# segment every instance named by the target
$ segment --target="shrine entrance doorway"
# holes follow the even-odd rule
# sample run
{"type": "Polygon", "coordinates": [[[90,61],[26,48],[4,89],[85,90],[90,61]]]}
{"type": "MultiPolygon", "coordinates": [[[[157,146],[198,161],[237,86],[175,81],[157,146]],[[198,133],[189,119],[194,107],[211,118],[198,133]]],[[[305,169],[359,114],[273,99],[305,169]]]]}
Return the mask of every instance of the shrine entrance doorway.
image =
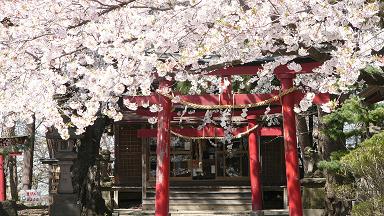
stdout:
{"type": "MultiPolygon", "coordinates": [[[[215,181],[217,186],[234,185],[249,185],[249,162],[248,139],[245,137],[232,140],[232,144],[224,144],[219,140],[209,140],[205,139],[197,140],[191,140],[173,137],[171,139],[170,164],[170,184],[175,186],[182,185],[189,181],[193,185],[212,185],[215,181]]],[[[284,154],[282,137],[273,137],[268,139],[261,137],[260,153],[261,163],[263,172],[261,173],[265,181],[267,186],[280,186],[285,184],[285,170],[283,154],[284,154]]],[[[149,181],[149,185],[154,185],[156,174],[156,138],[147,138],[148,152],[148,165],[147,174],[149,181]]]]}

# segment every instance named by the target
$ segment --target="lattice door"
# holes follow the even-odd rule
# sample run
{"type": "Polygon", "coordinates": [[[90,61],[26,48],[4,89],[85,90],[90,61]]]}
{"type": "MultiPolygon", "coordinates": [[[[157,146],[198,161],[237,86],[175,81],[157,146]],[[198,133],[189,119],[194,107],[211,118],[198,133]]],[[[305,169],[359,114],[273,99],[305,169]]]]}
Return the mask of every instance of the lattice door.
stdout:
{"type": "Polygon", "coordinates": [[[142,169],[142,146],[141,139],[137,137],[137,131],[140,127],[139,125],[129,124],[123,125],[116,125],[116,160],[115,164],[116,176],[117,183],[122,185],[139,186],[141,185],[142,169]]]}

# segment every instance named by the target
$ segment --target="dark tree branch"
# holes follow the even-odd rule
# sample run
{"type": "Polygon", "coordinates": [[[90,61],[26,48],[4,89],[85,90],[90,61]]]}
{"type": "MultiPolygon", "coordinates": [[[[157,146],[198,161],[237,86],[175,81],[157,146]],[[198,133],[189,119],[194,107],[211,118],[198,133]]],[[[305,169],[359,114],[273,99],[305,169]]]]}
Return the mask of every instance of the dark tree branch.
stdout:
{"type": "Polygon", "coordinates": [[[250,8],[245,2],[245,0],[239,0],[239,3],[243,10],[246,11],[250,9],[250,8]]]}
{"type": "MultiPolygon", "coordinates": [[[[122,2],[119,4],[111,6],[108,9],[104,10],[97,15],[101,16],[104,15],[108,13],[117,9],[119,9],[126,6],[131,3],[137,0],[128,0],[130,1],[122,2]]],[[[79,23],[75,25],[71,26],[70,26],[67,28],[68,30],[76,28],[84,25],[90,22],[92,20],[84,20],[79,23]]]]}

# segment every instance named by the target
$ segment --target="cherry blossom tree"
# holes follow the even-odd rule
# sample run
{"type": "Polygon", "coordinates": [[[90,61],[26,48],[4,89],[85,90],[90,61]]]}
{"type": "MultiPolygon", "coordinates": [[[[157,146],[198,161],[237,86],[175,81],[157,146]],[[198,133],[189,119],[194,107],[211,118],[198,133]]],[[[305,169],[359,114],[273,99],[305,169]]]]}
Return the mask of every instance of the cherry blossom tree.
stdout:
{"type": "MultiPolygon", "coordinates": [[[[384,62],[377,53],[384,47],[384,35],[379,14],[381,5],[380,1],[350,0],[305,0],[301,1],[273,0],[250,1],[246,0],[219,0],[215,1],[195,0],[35,0],[15,1],[3,0],[0,4],[0,114],[7,127],[12,127],[15,121],[31,122],[33,113],[46,127],[55,126],[63,138],[69,138],[68,127],[75,127],[78,133],[83,133],[101,114],[117,120],[122,118],[117,101],[123,95],[149,95],[155,79],[162,78],[178,81],[190,81],[194,90],[206,82],[201,75],[212,69],[251,62],[260,59],[271,58],[250,82],[256,86],[251,92],[266,92],[277,88],[270,84],[273,79],[273,69],[282,64],[287,64],[291,70],[300,71],[302,66],[294,61],[300,57],[310,57],[323,63],[311,74],[297,76],[296,85],[311,91],[296,110],[304,110],[310,106],[309,102],[316,92],[343,93],[358,81],[360,71],[368,65],[382,66],[384,62]]],[[[126,101],[131,109],[138,107],[126,101]]]]}

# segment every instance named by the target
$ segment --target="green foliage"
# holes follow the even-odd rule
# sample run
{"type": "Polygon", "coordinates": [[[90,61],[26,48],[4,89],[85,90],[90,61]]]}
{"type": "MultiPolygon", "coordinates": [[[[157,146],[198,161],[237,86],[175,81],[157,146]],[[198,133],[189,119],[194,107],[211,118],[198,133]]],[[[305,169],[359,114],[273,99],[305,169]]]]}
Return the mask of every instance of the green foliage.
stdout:
{"type": "MultiPolygon", "coordinates": [[[[352,208],[352,215],[383,215],[384,209],[384,130],[363,142],[340,159],[340,164],[343,170],[347,173],[351,173],[355,179],[355,189],[357,197],[355,198],[360,202],[352,208]]],[[[343,197],[348,196],[344,194],[339,194],[343,197]]]]}
{"type": "Polygon", "coordinates": [[[380,133],[375,135],[369,139],[366,140],[359,146],[348,154],[343,157],[340,161],[347,170],[352,173],[356,176],[360,177],[369,177],[366,175],[374,174],[379,169],[384,171],[384,131],[380,133]]]}
{"type": "Polygon", "coordinates": [[[339,185],[335,185],[335,189],[334,191],[337,197],[344,198],[342,199],[349,200],[354,199],[356,196],[356,186],[353,182],[349,183],[344,182],[344,183],[339,185]]]}
{"type": "Polygon", "coordinates": [[[325,170],[335,172],[337,172],[341,170],[341,166],[339,162],[340,161],[328,161],[322,160],[324,161],[319,161],[317,165],[320,170],[325,170]]]}
{"type": "MultiPolygon", "coordinates": [[[[384,104],[367,105],[359,98],[355,96],[344,102],[342,106],[333,113],[324,116],[323,121],[325,125],[323,132],[335,142],[342,139],[346,139],[355,136],[359,137],[363,142],[346,151],[338,151],[332,153],[329,161],[319,161],[318,167],[328,172],[331,183],[327,179],[329,187],[328,190],[333,192],[337,199],[348,201],[349,200],[357,200],[357,204],[353,208],[352,215],[360,216],[383,215],[384,209],[379,209],[384,207],[384,130],[384,104]],[[348,130],[344,130],[346,125],[353,126],[348,130]]],[[[370,73],[377,73],[371,68],[366,68],[370,73]]]]}
{"type": "Polygon", "coordinates": [[[191,87],[192,86],[190,82],[189,81],[185,81],[183,82],[178,82],[176,83],[176,87],[175,87],[177,92],[180,92],[182,94],[188,94],[191,87]]]}
{"type": "Polygon", "coordinates": [[[328,161],[324,161],[326,160],[319,161],[317,165],[319,169],[334,172],[332,173],[337,173],[342,171],[342,167],[340,161],[341,158],[349,152],[347,151],[336,151],[331,153],[330,160],[328,161]]]}
{"type": "Polygon", "coordinates": [[[368,114],[368,118],[373,124],[378,125],[382,127],[384,124],[384,106],[382,105],[376,105],[374,109],[369,111],[368,114]]]}
{"type": "Polygon", "coordinates": [[[349,151],[334,151],[336,152],[332,152],[330,158],[332,161],[338,161],[343,157],[349,153],[349,151]]]}
{"type": "Polygon", "coordinates": [[[323,132],[333,140],[344,139],[356,135],[360,135],[365,132],[361,128],[357,128],[346,133],[342,129],[345,123],[356,124],[360,124],[365,125],[369,122],[368,115],[368,109],[363,104],[361,100],[357,97],[352,97],[344,102],[342,106],[334,112],[328,115],[324,116],[323,120],[327,127],[325,127],[323,132]]]}
{"type": "Polygon", "coordinates": [[[362,70],[362,73],[375,74],[382,74],[383,72],[383,71],[380,67],[368,66],[366,68],[362,70]]]}
{"type": "Polygon", "coordinates": [[[357,203],[354,207],[353,205],[352,213],[352,216],[383,216],[384,214],[384,196],[380,196],[382,197],[375,198],[371,198],[365,201],[357,203]]]}
{"type": "Polygon", "coordinates": [[[326,126],[322,132],[328,136],[335,141],[339,139],[345,139],[354,136],[360,136],[364,138],[367,138],[371,135],[368,133],[370,125],[374,125],[382,129],[384,125],[384,105],[365,105],[360,98],[354,96],[344,102],[342,106],[334,112],[328,115],[324,116],[323,121],[326,126]],[[347,123],[356,125],[356,128],[347,132],[343,131],[343,126],[347,123]]]}

